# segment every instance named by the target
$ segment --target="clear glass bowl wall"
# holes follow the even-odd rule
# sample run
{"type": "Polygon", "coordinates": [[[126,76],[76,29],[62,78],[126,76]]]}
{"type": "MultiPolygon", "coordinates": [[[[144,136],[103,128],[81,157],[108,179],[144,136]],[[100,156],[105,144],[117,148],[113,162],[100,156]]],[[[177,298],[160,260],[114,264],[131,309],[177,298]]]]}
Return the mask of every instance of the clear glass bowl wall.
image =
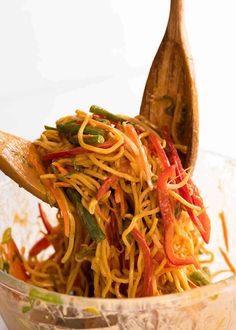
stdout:
{"type": "MultiPolygon", "coordinates": [[[[193,329],[206,329],[210,330],[221,329],[236,329],[236,276],[230,276],[229,272],[226,279],[217,277],[218,282],[201,288],[182,293],[150,298],[125,299],[100,299],[76,297],[54,293],[57,304],[47,301],[47,291],[37,288],[40,298],[32,300],[29,295],[33,287],[15,279],[7,274],[0,271],[0,312],[9,329],[10,330],[19,330],[28,329],[32,330],[67,329],[154,329],[180,329],[184,330],[193,329]],[[25,313],[28,305],[32,307],[29,311],[25,313]]],[[[200,152],[194,174],[194,178],[202,193],[212,222],[212,229],[211,240],[209,248],[215,252],[215,263],[210,267],[212,271],[227,268],[219,252],[219,246],[224,247],[224,243],[219,215],[220,211],[224,210],[229,232],[230,258],[236,264],[236,162],[230,159],[212,153],[200,152]]],[[[2,174],[0,178],[0,238],[5,228],[12,226],[13,234],[19,246],[25,245],[30,247],[37,237],[41,228],[37,217],[38,213],[37,206],[38,201],[2,174]]],[[[49,208],[45,205],[52,219],[56,211],[49,208]]]]}

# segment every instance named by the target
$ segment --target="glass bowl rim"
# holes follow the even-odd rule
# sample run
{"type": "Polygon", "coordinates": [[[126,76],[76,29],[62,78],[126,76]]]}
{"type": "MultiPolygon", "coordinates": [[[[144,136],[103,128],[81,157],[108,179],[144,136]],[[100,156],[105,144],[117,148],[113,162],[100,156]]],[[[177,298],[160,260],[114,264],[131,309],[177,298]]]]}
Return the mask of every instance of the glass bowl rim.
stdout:
{"type": "MultiPolygon", "coordinates": [[[[28,297],[31,290],[37,290],[39,293],[52,295],[60,301],[61,301],[61,305],[71,305],[73,302],[73,306],[80,305],[90,306],[93,305],[105,305],[117,307],[121,305],[127,307],[134,307],[134,303],[140,305],[144,306],[156,304],[163,305],[174,303],[188,304],[192,300],[192,304],[199,300],[210,298],[214,299],[214,297],[227,291],[232,290],[232,287],[236,288],[236,274],[217,282],[208,284],[208,285],[182,292],[174,293],[158,296],[147,297],[131,298],[100,298],[77,296],[73,296],[66,294],[55,292],[26,283],[0,270],[0,286],[2,286],[9,290],[22,295],[28,297]]],[[[44,298],[36,298],[37,300],[41,300],[45,302],[44,298]]]]}

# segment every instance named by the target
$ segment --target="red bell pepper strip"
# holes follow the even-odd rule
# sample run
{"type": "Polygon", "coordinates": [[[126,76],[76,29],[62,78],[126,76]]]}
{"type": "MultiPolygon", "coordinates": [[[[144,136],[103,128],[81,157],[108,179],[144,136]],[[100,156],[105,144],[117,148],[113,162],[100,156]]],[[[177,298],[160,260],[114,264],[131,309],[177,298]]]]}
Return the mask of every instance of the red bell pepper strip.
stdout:
{"type": "MultiPolygon", "coordinates": [[[[67,150],[58,151],[56,152],[48,153],[42,156],[42,160],[46,161],[47,160],[51,160],[60,158],[64,158],[69,157],[67,158],[73,157],[77,155],[83,154],[92,153],[93,151],[88,150],[82,147],[78,147],[67,150]]],[[[105,149],[109,148],[113,146],[115,142],[111,141],[105,141],[105,142],[97,146],[97,147],[105,149]]]]}
{"type": "Polygon", "coordinates": [[[191,186],[193,190],[192,200],[193,200],[194,205],[198,206],[203,210],[198,216],[199,219],[203,226],[206,233],[206,234],[203,238],[206,243],[208,243],[210,238],[211,226],[210,218],[205,210],[205,208],[204,204],[197,187],[196,186],[192,181],[191,178],[189,181],[191,186]]]}
{"type": "Polygon", "coordinates": [[[174,238],[174,217],[171,205],[169,196],[169,192],[167,186],[168,179],[175,178],[175,166],[171,166],[162,171],[158,178],[157,185],[157,192],[158,200],[160,207],[161,214],[163,219],[164,231],[164,246],[166,255],[168,259],[173,265],[177,266],[181,266],[193,264],[199,269],[199,265],[197,261],[193,256],[189,256],[185,258],[182,258],[175,255],[173,244],[174,238]]]}
{"type": "Polygon", "coordinates": [[[82,147],[78,147],[68,150],[64,150],[56,152],[48,153],[42,156],[43,161],[56,159],[60,158],[73,157],[77,155],[82,154],[91,153],[91,151],[86,149],[82,147]]]}
{"type": "Polygon", "coordinates": [[[96,195],[96,199],[99,200],[108,192],[110,188],[114,183],[118,181],[119,177],[115,175],[113,175],[111,176],[104,180],[104,181],[98,190],[96,195]]]}
{"type": "Polygon", "coordinates": [[[53,229],[50,223],[49,222],[47,217],[43,209],[42,210],[42,206],[39,202],[38,204],[39,212],[40,213],[40,217],[42,220],[45,228],[48,234],[51,234],[53,230],[53,229]]]}
{"type": "MultiPolygon", "coordinates": [[[[196,216],[191,208],[185,207],[191,219],[195,225],[198,229],[204,241],[208,244],[210,237],[210,220],[204,208],[204,204],[197,188],[190,178],[188,181],[189,186],[193,189],[193,195],[191,196],[188,189],[186,185],[180,188],[179,191],[180,195],[188,202],[197,206],[201,207],[203,211],[200,215],[196,216]]],[[[182,181],[186,174],[182,166],[182,164],[176,149],[172,141],[168,131],[165,127],[163,131],[170,153],[170,157],[169,157],[171,165],[175,165],[176,167],[177,176],[176,181],[178,182],[182,181]]]]}
{"type": "Polygon", "coordinates": [[[37,242],[35,244],[30,250],[29,255],[31,257],[37,256],[38,254],[47,248],[51,245],[51,241],[50,243],[46,236],[45,236],[43,237],[37,242]]]}
{"type": "Polygon", "coordinates": [[[151,144],[155,151],[156,156],[157,155],[161,162],[163,170],[169,166],[169,161],[165,152],[161,145],[160,141],[159,140],[158,136],[154,135],[156,134],[151,133],[149,136],[149,140],[151,144]]]}
{"type": "Polygon", "coordinates": [[[9,263],[10,267],[9,269],[9,273],[20,280],[26,281],[30,278],[29,277],[26,272],[23,262],[16,244],[12,237],[6,243],[5,251],[6,255],[6,258],[9,263]]]}
{"type": "Polygon", "coordinates": [[[131,232],[134,239],[138,242],[139,246],[143,253],[144,263],[144,275],[143,292],[143,296],[152,296],[152,282],[153,270],[152,259],[149,247],[148,246],[145,239],[138,230],[134,228],[131,232]]]}
{"type": "MultiPolygon", "coordinates": [[[[47,248],[51,245],[51,243],[46,236],[45,236],[40,239],[40,240],[36,242],[30,250],[29,252],[29,256],[32,257],[36,256],[41,252],[47,248]]],[[[49,222],[47,217],[43,209],[42,210],[42,206],[39,202],[38,204],[39,212],[40,213],[40,217],[42,220],[45,228],[47,232],[47,234],[52,234],[53,232],[53,228],[49,222]]]]}

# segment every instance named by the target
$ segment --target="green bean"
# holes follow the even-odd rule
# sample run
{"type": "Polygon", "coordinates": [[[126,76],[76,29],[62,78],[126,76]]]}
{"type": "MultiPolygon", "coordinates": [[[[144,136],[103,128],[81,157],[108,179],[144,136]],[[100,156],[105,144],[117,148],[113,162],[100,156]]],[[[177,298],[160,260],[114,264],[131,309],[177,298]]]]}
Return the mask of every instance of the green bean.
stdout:
{"type": "Polygon", "coordinates": [[[201,271],[197,270],[190,274],[190,280],[195,284],[199,286],[203,286],[208,284],[210,283],[208,279],[206,278],[201,271]]]}
{"type": "MultiPolygon", "coordinates": [[[[103,143],[105,140],[103,136],[101,135],[87,135],[89,136],[84,135],[83,137],[84,141],[86,144],[95,145],[103,143]]],[[[76,145],[80,145],[77,136],[69,136],[68,139],[71,144],[76,145]]]]}
{"type": "Polygon", "coordinates": [[[11,232],[11,228],[10,227],[6,229],[3,234],[2,239],[2,244],[5,244],[9,242],[12,238],[11,232]]]}
{"type": "MultiPolygon", "coordinates": [[[[61,124],[57,124],[57,128],[60,133],[69,134],[74,135],[72,134],[77,134],[81,126],[81,125],[75,123],[71,123],[71,122],[69,123],[61,124]]],[[[106,135],[106,131],[103,129],[98,127],[94,127],[87,125],[84,130],[83,133],[86,134],[95,135],[99,135],[104,137],[106,135]]]]}
{"type": "Polygon", "coordinates": [[[106,238],[104,234],[98,225],[94,216],[90,214],[86,208],[84,208],[81,202],[81,196],[76,190],[69,188],[66,191],[67,195],[71,202],[75,205],[76,209],[77,212],[86,229],[91,237],[93,241],[98,242],[106,238]]]}
{"type": "Polygon", "coordinates": [[[127,120],[121,117],[111,113],[104,109],[98,106],[94,105],[93,105],[91,106],[89,111],[93,113],[101,116],[115,122],[123,122],[127,120]]]}
{"type": "Polygon", "coordinates": [[[57,128],[46,125],[44,125],[44,128],[47,130],[57,130],[57,128]]]}

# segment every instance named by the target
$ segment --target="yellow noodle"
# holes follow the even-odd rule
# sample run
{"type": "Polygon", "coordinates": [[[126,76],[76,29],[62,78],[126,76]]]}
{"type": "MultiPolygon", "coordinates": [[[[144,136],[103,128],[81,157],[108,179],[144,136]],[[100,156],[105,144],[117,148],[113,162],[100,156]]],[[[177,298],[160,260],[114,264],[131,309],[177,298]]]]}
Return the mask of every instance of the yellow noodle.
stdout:
{"type": "Polygon", "coordinates": [[[184,205],[192,209],[197,211],[201,211],[201,208],[200,207],[195,205],[188,202],[178,194],[175,192],[171,190],[170,189],[169,194],[184,205]]]}
{"type": "Polygon", "coordinates": [[[124,149],[125,150],[123,146],[122,146],[117,154],[111,156],[97,155],[97,159],[99,159],[105,161],[114,162],[122,157],[124,153],[124,149]]]}
{"type": "Polygon", "coordinates": [[[64,256],[61,261],[63,263],[67,262],[69,260],[70,256],[72,253],[74,245],[75,231],[75,220],[72,214],[70,213],[69,212],[70,226],[70,233],[68,241],[68,247],[66,252],[64,256]]]}
{"type": "Polygon", "coordinates": [[[116,170],[106,165],[102,162],[98,161],[98,160],[95,156],[91,155],[89,155],[89,157],[93,163],[102,169],[117,176],[125,179],[132,182],[138,182],[139,180],[139,179],[130,175],[116,170]]]}
{"type": "Polygon", "coordinates": [[[117,276],[121,276],[120,271],[119,273],[118,269],[113,269],[111,272],[111,276],[112,280],[117,282],[118,283],[129,283],[129,280],[126,276],[125,278],[121,277],[117,277],[117,276]]]}
{"type": "Polygon", "coordinates": [[[95,167],[91,170],[90,169],[86,169],[85,168],[84,173],[96,178],[101,180],[104,181],[107,177],[108,176],[98,172],[97,169],[98,171],[97,167],[93,166],[95,167]]]}
{"type": "Polygon", "coordinates": [[[78,262],[73,268],[71,272],[67,281],[66,287],[66,291],[65,293],[69,294],[72,290],[74,283],[75,280],[78,274],[79,269],[80,265],[78,262]]]}
{"type": "Polygon", "coordinates": [[[137,221],[145,216],[151,215],[157,213],[159,209],[160,208],[155,208],[155,209],[148,211],[144,211],[139,214],[138,214],[135,216],[133,218],[131,222],[131,223],[128,228],[123,231],[122,235],[122,239],[127,248],[128,251],[130,251],[130,244],[127,239],[127,235],[135,228],[137,221]]]}
{"type": "Polygon", "coordinates": [[[45,264],[44,264],[42,268],[42,272],[47,272],[47,269],[50,268],[56,268],[59,278],[61,282],[61,283],[65,283],[66,282],[62,273],[62,271],[59,265],[52,260],[47,261],[45,264]]]}
{"type": "Polygon", "coordinates": [[[129,278],[128,293],[128,297],[131,297],[134,283],[134,259],[135,249],[134,245],[132,245],[130,250],[129,261],[129,272],[128,270],[129,278]]]}

